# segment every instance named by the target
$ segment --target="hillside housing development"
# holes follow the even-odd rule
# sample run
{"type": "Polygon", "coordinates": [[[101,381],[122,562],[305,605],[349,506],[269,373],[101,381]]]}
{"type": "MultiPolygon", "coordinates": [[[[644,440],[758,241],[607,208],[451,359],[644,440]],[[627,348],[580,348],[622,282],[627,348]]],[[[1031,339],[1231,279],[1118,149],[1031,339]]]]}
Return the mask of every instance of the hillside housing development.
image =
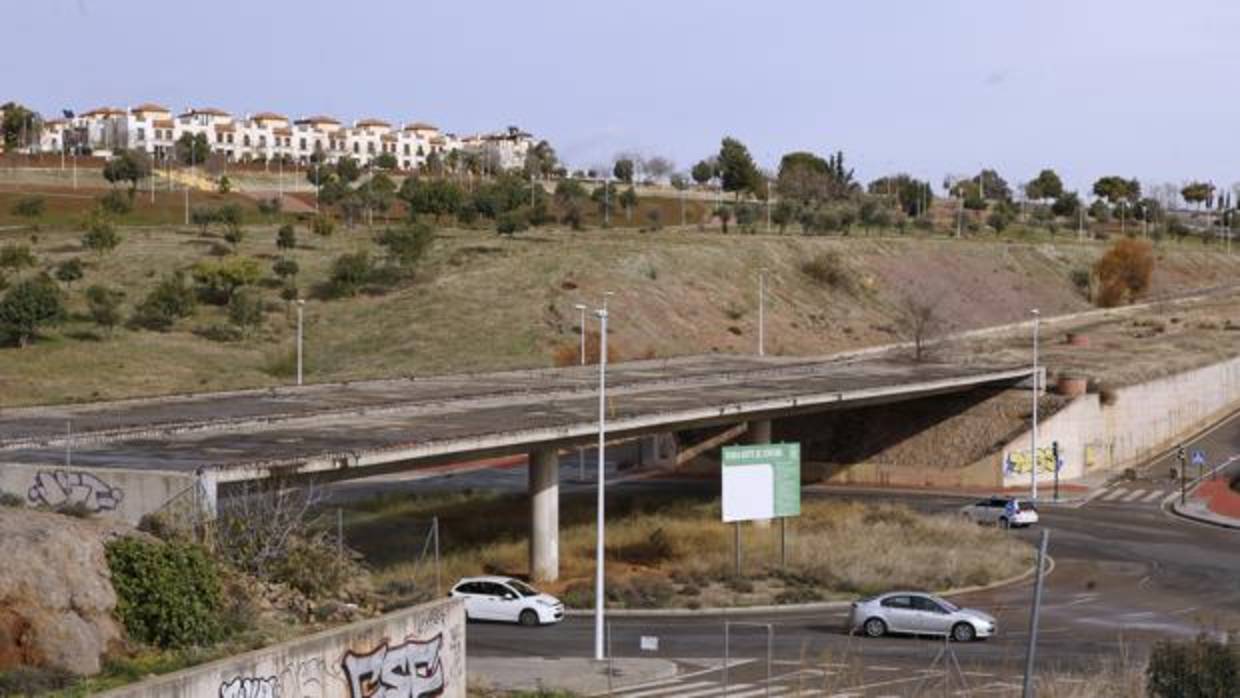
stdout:
{"type": "Polygon", "coordinates": [[[189,108],[176,115],[166,107],[148,102],[128,109],[101,107],[78,114],[66,111],[65,118],[48,119],[38,124],[38,139],[31,138],[27,151],[44,153],[83,152],[106,156],[119,149],[142,150],[158,160],[173,155],[177,141],[185,135],[204,134],[212,152],[220,153],[231,162],[308,164],[316,157],[330,163],[348,156],[365,165],[387,153],[401,170],[414,170],[424,166],[431,157],[446,159],[454,150],[478,155],[488,169],[510,169],[522,166],[534,142],[531,135],[514,126],[502,131],[459,137],[420,120],[397,126],[381,119],[367,118],[348,125],[330,116],[316,115],[293,119],[279,113],[265,112],[238,117],[218,108],[189,108]]]}

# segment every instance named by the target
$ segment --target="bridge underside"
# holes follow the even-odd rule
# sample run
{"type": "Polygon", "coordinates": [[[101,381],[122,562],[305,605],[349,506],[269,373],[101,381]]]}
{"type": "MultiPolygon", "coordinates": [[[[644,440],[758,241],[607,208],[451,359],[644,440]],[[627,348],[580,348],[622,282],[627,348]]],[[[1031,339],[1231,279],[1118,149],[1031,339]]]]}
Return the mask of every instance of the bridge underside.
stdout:
{"type": "MultiPolygon", "coordinates": [[[[598,432],[597,366],[340,384],[56,408],[9,410],[0,429],[0,461],[59,466],[70,449],[74,466],[197,473],[213,501],[217,486],[271,477],[346,480],[503,455],[529,454],[532,507],[531,569],[536,578],[554,578],[558,564],[558,451],[596,441],[598,432]],[[73,436],[66,436],[65,423],[72,423],[73,436]]],[[[749,423],[749,439],[769,440],[771,420],[1020,384],[1032,376],[1030,368],[910,364],[879,360],[841,362],[820,360],[711,356],[620,364],[609,368],[605,409],[607,438],[612,439],[749,423]]]]}

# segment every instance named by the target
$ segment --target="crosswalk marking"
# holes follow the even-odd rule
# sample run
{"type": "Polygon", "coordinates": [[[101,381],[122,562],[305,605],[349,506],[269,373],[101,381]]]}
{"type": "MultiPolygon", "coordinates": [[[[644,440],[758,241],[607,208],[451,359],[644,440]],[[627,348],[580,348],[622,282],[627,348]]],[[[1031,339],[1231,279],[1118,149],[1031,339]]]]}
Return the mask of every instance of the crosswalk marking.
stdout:
{"type": "Polygon", "coordinates": [[[1165,492],[1161,490],[1154,490],[1141,501],[1144,503],[1150,503],[1164,496],[1165,492]]]}
{"type": "Polygon", "coordinates": [[[620,692],[616,694],[624,698],[645,698],[653,696],[660,696],[666,694],[673,694],[680,695],[680,691],[701,689],[705,687],[719,688],[719,684],[715,682],[695,682],[686,684],[675,684],[647,690],[640,690],[636,692],[620,692]]]}
{"type": "Polygon", "coordinates": [[[1130,502],[1135,500],[1146,495],[1146,490],[1140,489],[1136,489],[1122,499],[1121,501],[1126,502],[1130,502]]]}
{"type": "Polygon", "coordinates": [[[1102,501],[1112,501],[1124,495],[1128,491],[1124,488],[1115,488],[1102,497],[1102,501]]]}

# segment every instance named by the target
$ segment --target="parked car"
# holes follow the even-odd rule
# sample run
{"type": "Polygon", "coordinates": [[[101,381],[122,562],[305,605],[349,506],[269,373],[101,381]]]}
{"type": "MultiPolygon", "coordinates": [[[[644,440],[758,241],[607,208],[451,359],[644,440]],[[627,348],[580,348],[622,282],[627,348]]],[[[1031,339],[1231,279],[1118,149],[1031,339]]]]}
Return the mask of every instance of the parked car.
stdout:
{"type": "Polygon", "coordinates": [[[1027,500],[1010,497],[991,497],[966,506],[961,509],[963,515],[979,524],[993,524],[1003,528],[1028,526],[1038,523],[1039,517],[1035,504],[1027,500]]]}
{"type": "Polygon", "coordinates": [[[525,626],[533,626],[560,622],[564,615],[564,606],[557,598],[539,591],[519,580],[507,577],[494,576],[464,577],[451,590],[450,597],[464,599],[467,620],[481,620],[515,622],[525,626]]]}
{"type": "Polygon", "coordinates": [[[889,633],[948,636],[958,642],[968,642],[978,638],[987,638],[997,634],[997,622],[992,616],[976,609],[961,608],[942,598],[923,592],[901,592],[884,594],[852,603],[849,623],[849,632],[860,632],[870,637],[879,637],[889,633]]]}

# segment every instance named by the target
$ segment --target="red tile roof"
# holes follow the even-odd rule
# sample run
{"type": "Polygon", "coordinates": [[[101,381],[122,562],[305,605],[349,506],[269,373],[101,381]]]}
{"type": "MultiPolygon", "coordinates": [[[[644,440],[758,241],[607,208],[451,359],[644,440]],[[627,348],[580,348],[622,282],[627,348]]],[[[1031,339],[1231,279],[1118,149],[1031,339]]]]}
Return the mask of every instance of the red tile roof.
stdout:
{"type": "Polygon", "coordinates": [[[264,121],[277,120],[288,121],[286,116],[272,112],[262,112],[252,116],[251,119],[258,121],[264,121]]]}
{"type": "Polygon", "coordinates": [[[431,130],[438,131],[439,129],[434,125],[424,122],[415,122],[405,126],[404,130],[410,131],[415,130],[431,130]]]}
{"type": "Polygon", "coordinates": [[[390,128],[392,126],[389,122],[373,118],[368,118],[360,121],[356,122],[355,127],[362,127],[377,126],[390,128]]]}
{"type": "Polygon", "coordinates": [[[329,124],[340,125],[341,122],[329,116],[321,115],[315,115],[313,116],[305,117],[296,121],[299,124],[329,124]]]}
{"type": "Polygon", "coordinates": [[[157,112],[170,113],[170,109],[154,103],[144,103],[132,108],[130,113],[157,112]]]}

